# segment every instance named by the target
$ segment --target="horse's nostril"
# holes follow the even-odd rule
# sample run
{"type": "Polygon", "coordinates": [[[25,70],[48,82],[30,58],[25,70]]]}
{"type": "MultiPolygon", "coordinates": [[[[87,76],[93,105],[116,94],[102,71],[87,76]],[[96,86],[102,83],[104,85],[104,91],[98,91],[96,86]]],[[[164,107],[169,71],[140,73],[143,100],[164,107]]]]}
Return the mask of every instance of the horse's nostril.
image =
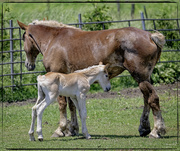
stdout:
{"type": "Polygon", "coordinates": [[[107,93],[111,88],[112,87],[107,87],[106,90],[107,93]]]}

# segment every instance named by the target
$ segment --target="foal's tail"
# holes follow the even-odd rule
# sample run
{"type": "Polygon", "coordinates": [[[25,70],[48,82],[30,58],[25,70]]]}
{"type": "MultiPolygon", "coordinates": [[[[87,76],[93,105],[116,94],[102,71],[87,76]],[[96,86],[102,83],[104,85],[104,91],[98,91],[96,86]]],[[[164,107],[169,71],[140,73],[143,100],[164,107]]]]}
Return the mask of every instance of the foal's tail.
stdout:
{"type": "Polygon", "coordinates": [[[45,95],[44,91],[43,90],[41,85],[45,78],[44,74],[43,76],[39,75],[37,78],[38,84],[38,99],[36,103],[37,104],[40,102],[38,101],[42,101],[44,99],[45,95]]]}
{"type": "Polygon", "coordinates": [[[151,38],[157,46],[161,48],[162,49],[166,41],[165,40],[165,36],[159,32],[157,30],[156,32],[151,34],[151,38]]]}

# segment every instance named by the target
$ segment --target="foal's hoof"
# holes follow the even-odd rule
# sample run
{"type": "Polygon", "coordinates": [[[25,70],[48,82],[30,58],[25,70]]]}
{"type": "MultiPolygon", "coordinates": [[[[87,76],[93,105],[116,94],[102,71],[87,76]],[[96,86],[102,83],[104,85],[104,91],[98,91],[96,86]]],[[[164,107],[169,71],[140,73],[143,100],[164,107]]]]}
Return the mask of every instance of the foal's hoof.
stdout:
{"type": "Polygon", "coordinates": [[[91,139],[91,137],[88,133],[88,135],[85,135],[83,136],[87,139],[91,139]]]}
{"type": "Polygon", "coordinates": [[[90,134],[86,139],[91,139],[91,138],[90,134]]]}
{"type": "Polygon", "coordinates": [[[39,141],[43,141],[43,138],[38,138],[39,141]]]}
{"type": "Polygon", "coordinates": [[[29,139],[29,141],[37,141],[34,139],[29,139]]]}

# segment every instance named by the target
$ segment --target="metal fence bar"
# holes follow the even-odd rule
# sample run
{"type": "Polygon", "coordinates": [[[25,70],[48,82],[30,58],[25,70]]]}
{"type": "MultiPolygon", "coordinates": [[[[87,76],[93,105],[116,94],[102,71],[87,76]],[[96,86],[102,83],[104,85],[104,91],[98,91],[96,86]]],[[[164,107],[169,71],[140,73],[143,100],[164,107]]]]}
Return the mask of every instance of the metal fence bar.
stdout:
{"type": "Polygon", "coordinates": [[[145,25],[145,21],[143,12],[141,12],[142,25],[143,30],[146,30],[145,25]]]}
{"type": "Polygon", "coordinates": [[[81,14],[78,15],[79,24],[79,28],[82,29],[82,25],[81,14]]]}
{"type": "Polygon", "coordinates": [[[177,22],[177,26],[179,30],[179,35],[180,33],[180,28],[178,19],[176,20],[177,22]]]}
{"type": "Polygon", "coordinates": [[[154,30],[156,30],[155,20],[153,20],[154,30]]]}
{"type": "MultiPolygon", "coordinates": [[[[13,53],[13,39],[12,41],[13,37],[13,27],[12,29],[13,25],[13,21],[11,19],[9,23],[10,23],[10,50],[11,50],[10,54],[10,58],[11,62],[14,62],[13,53]]],[[[14,69],[14,64],[11,64],[11,84],[14,85],[14,75],[13,77],[14,69]]]]}
{"type": "MultiPolygon", "coordinates": [[[[20,71],[21,73],[20,78],[20,83],[22,86],[22,51],[20,51],[20,63],[21,61],[20,66],[20,71]]],[[[21,37],[21,29],[19,27],[19,37],[21,37]]],[[[20,43],[20,50],[22,50],[22,46],[21,39],[19,45],[20,43]]]]}
{"type": "Polygon", "coordinates": [[[131,25],[129,20],[128,23],[129,28],[131,25]]]}
{"type": "MultiPolygon", "coordinates": [[[[26,72],[22,73],[23,74],[25,75],[26,74],[34,74],[41,73],[45,73],[47,71],[38,71],[34,72],[26,72]]],[[[14,76],[20,75],[22,74],[21,73],[14,73],[12,74],[6,74],[0,75],[0,77],[5,76],[9,76],[13,75],[14,76]]]]}

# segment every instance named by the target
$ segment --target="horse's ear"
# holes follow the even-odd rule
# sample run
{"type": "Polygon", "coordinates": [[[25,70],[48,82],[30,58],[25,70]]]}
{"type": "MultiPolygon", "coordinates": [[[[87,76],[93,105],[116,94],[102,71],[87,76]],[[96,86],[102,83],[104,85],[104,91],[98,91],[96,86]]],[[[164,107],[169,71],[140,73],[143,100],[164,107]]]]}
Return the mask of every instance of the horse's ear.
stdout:
{"type": "Polygon", "coordinates": [[[110,64],[108,64],[110,63],[106,64],[104,70],[107,71],[108,67],[109,69],[110,64]]]}
{"type": "Polygon", "coordinates": [[[99,65],[103,65],[103,63],[101,62],[99,62],[99,65]]]}
{"type": "Polygon", "coordinates": [[[17,19],[17,22],[21,29],[26,30],[27,30],[28,26],[29,25],[26,25],[21,22],[20,23],[17,19]]]}

